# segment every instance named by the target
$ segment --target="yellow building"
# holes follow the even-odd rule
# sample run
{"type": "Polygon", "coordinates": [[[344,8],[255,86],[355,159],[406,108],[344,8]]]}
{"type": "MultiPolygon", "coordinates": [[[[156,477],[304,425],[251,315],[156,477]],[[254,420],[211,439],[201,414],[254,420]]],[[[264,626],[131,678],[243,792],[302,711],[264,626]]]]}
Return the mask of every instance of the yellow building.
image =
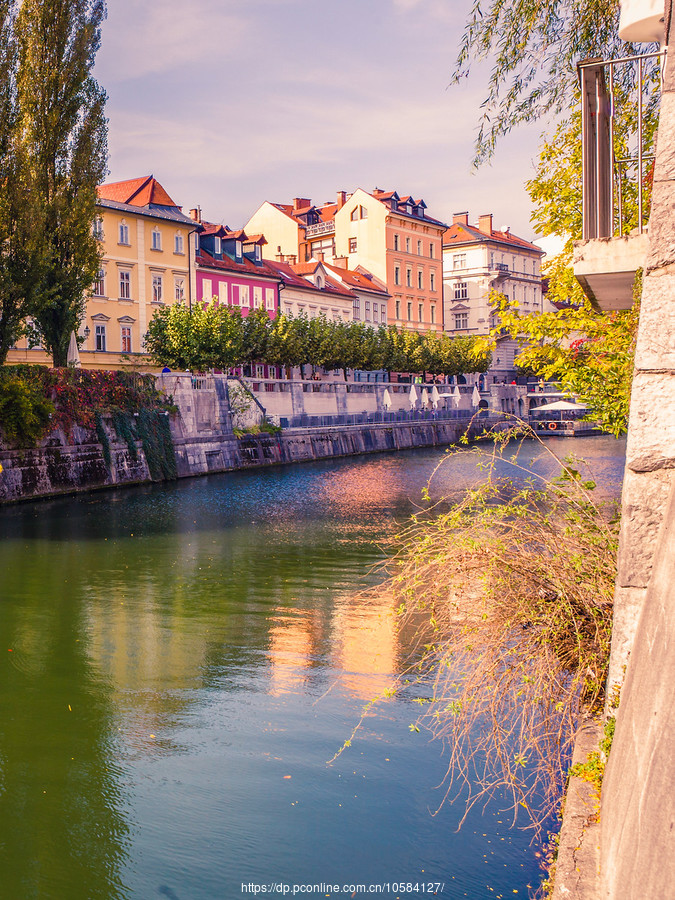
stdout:
{"type": "MultiPolygon", "coordinates": [[[[144,335],[155,310],[178,301],[190,302],[195,293],[194,274],[194,234],[197,224],[184,213],[152,175],[99,186],[95,232],[102,245],[103,253],[98,276],[87,299],[86,315],[80,326],[81,344],[79,354],[82,367],[96,369],[115,369],[123,367],[142,355],[144,335]]],[[[51,358],[40,348],[28,349],[24,339],[8,355],[8,362],[29,362],[51,364],[51,358]]]]}

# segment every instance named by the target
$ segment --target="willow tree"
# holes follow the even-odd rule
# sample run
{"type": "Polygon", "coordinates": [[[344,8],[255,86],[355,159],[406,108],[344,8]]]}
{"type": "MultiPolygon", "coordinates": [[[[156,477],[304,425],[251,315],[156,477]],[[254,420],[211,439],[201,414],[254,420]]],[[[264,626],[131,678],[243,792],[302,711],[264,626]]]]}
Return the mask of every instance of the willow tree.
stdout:
{"type": "Polygon", "coordinates": [[[14,24],[17,51],[16,100],[18,115],[18,139],[25,168],[25,179],[31,195],[42,213],[34,231],[44,254],[37,277],[33,316],[40,340],[53,357],[54,366],[66,366],[70,334],[78,328],[85,314],[85,295],[95,278],[100,260],[100,246],[93,233],[97,184],[105,177],[107,158],[107,122],[104,115],[106,95],[91,74],[100,41],[100,28],[106,12],[104,0],[23,0],[14,24]]]}
{"type": "Polygon", "coordinates": [[[625,44],[618,38],[619,0],[513,0],[507,3],[502,0],[474,0],[461,42],[452,78],[454,84],[467,78],[476,63],[486,63],[491,66],[487,87],[487,94],[482,104],[474,163],[479,164],[492,156],[498,139],[519,125],[531,122],[549,114],[562,115],[573,106],[577,61],[593,57],[616,58],[635,51],[634,45],[625,44]]]}

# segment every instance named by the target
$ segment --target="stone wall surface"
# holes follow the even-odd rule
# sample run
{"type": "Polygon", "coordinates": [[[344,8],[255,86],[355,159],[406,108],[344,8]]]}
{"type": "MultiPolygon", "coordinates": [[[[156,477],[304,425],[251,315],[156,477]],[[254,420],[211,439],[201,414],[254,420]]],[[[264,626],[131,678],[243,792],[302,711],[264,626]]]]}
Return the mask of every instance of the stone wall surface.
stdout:
{"type": "Polygon", "coordinates": [[[654,554],[650,583],[639,612],[638,623],[626,672],[615,735],[604,778],[601,810],[602,896],[615,900],[670,900],[675,894],[675,575],[675,489],[673,485],[654,554]]]}

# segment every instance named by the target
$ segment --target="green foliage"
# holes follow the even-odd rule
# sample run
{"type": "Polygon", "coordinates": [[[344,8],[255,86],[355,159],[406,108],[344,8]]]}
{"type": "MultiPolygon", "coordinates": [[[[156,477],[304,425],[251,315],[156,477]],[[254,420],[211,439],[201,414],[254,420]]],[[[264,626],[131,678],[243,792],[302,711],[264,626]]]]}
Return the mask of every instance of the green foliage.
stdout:
{"type": "Polygon", "coordinates": [[[91,228],[95,217],[96,188],[106,173],[107,149],[107,122],[104,115],[105,94],[90,74],[100,42],[100,27],[105,15],[104,0],[23,0],[12,26],[16,47],[15,99],[16,145],[25,192],[32,202],[28,205],[33,240],[42,252],[39,258],[33,258],[30,276],[34,281],[30,307],[40,339],[53,357],[55,366],[65,366],[71,333],[76,331],[85,313],[85,298],[98,270],[101,250],[91,228]]]}
{"type": "Polygon", "coordinates": [[[177,468],[168,415],[154,410],[142,409],[138,417],[137,431],[142,444],[152,481],[171,480],[177,479],[177,468]]]}
{"type": "MultiPolygon", "coordinates": [[[[493,341],[505,331],[519,341],[521,349],[516,358],[516,364],[535,373],[543,378],[558,381],[562,391],[575,395],[588,407],[588,418],[617,437],[627,429],[637,327],[639,316],[639,299],[635,300],[630,310],[603,314],[596,311],[585,297],[573,292],[574,302],[558,310],[538,315],[521,315],[518,309],[501,294],[492,294],[500,324],[491,336],[493,341]]],[[[639,271],[635,289],[636,298],[641,290],[641,273],[639,271]]]]}
{"type": "Polygon", "coordinates": [[[119,410],[115,410],[112,414],[112,421],[117,435],[126,442],[130,458],[134,463],[138,462],[138,452],[136,442],[136,436],[134,433],[132,425],[133,419],[133,414],[119,410]]]}
{"type": "Polygon", "coordinates": [[[569,771],[569,775],[578,777],[591,784],[596,794],[599,803],[603,780],[607,762],[613,741],[616,721],[615,717],[611,717],[605,724],[603,731],[603,736],[600,741],[599,750],[590,752],[585,762],[573,765],[569,771]]]}
{"type": "Polygon", "coordinates": [[[25,446],[33,446],[43,434],[48,426],[55,407],[35,385],[15,376],[0,378],[0,430],[7,441],[25,446]]]}
{"type": "Polygon", "coordinates": [[[490,67],[487,95],[482,104],[475,158],[476,165],[490,158],[500,137],[519,124],[536,120],[549,113],[561,114],[573,106],[577,61],[590,58],[618,58],[641,50],[634,45],[625,44],[618,39],[619,0],[517,0],[507,3],[502,0],[473,0],[453,74],[453,82],[460,82],[467,78],[474,63],[488,63],[490,67]]]}
{"type": "Polygon", "coordinates": [[[100,413],[96,411],[95,416],[95,429],[98,440],[102,448],[103,457],[107,467],[110,470],[112,466],[112,458],[109,438],[100,413]]]}
{"type": "Polygon", "coordinates": [[[373,329],[360,322],[332,322],[321,316],[310,319],[304,316],[292,317],[281,314],[272,320],[263,309],[242,317],[239,309],[214,304],[198,304],[190,310],[180,303],[155,312],[146,337],[146,347],[158,365],[203,372],[211,368],[226,369],[255,361],[288,368],[300,366],[304,374],[307,366],[331,369],[385,369],[392,371],[454,375],[486,371],[491,361],[491,350],[470,336],[451,337],[443,333],[422,334],[392,326],[373,329]]]}

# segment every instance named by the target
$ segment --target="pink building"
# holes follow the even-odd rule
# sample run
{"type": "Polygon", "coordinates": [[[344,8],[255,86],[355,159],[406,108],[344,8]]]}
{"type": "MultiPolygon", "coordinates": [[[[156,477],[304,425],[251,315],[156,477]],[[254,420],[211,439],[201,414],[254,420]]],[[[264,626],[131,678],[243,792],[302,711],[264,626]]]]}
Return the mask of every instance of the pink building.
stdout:
{"type": "Polygon", "coordinates": [[[275,317],[279,308],[279,293],[280,277],[262,260],[262,247],[266,242],[263,235],[247,235],[243,230],[231,231],[227,226],[201,223],[197,238],[196,260],[196,299],[209,302],[215,299],[222,304],[240,308],[243,316],[256,309],[265,309],[271,318],[275,317]]]}

